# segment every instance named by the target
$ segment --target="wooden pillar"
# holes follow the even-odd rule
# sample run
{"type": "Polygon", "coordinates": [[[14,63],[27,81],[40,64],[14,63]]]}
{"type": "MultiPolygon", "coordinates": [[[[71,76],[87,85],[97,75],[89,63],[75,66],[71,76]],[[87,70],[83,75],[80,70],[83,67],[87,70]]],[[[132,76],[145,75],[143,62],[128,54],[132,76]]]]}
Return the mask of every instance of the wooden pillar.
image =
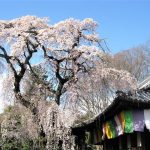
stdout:
{"type": "Polygon", "coordinates": [[[119,138],[119,150],[123,149],[122,148],[121,135],[119,138]]]}
{"type": "Polygon", "coordinates": [[[130,135],[127,135],[127,149],[130,150],[131,150],[131,139],[130,135]]]}
{"type": "Polygon", "coordinates": [[[142,146],[141,133],[139,131],[137,134],[137,147],[142,147],[142,146]]]}
{"type": "Polygon", "coordinates": [[[106,147],[106,141],[104,141],[103,148],[103,150],[107,150],[106,147]]]}

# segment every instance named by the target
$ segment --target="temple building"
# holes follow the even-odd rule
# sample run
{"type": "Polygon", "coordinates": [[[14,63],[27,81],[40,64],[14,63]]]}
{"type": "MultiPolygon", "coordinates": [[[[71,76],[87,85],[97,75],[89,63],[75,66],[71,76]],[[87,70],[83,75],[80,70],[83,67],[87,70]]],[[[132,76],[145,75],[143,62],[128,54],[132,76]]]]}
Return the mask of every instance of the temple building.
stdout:
{"type": "Polygon", "coordinates": [[[77,150],[91,150],[91,145],[99,145],[96,147],[102,147],[103,150],[150,150],[150,94],[150,84],[148,84],[150,80],[147,80],[146,84],[144,80],[143,84],[142,85],[141,83],[138,89],[134,94],[130,92],[126,93],[119,91],[117,92],[116,97],[110,105],[101,113],[94,118],[77,125],[74,126],[72,130],[73,133],[76,137],[77,150]]]}

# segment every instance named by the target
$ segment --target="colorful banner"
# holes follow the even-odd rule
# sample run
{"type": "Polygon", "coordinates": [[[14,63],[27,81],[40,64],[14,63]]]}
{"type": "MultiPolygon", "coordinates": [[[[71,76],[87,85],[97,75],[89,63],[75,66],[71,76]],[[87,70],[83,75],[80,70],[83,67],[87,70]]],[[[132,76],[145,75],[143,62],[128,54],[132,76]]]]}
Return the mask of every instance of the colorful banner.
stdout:
{"type": "Polygon", "coordinates": [[[148,110],[144,110],[144,116],[146,128],[150,131],[150,109],[146,109],[148,110]]]}
{"type": "Polygon", "coordinates": [[[125,124],[124,115],[122,111],[121,113],[120,113],[114,117],[116,124],[116,128],[117,134],[118,136],[123,134],[124,132],[124,128],[125,124]]]}
{"type": "Polygon", "coordinates": [[[110,139],[116,137],[116,130],[115,125],[115,121],[113,119],[109,121],[107,121],[105,127],[106,125],[106,134],[108,139],[110,139]]]}
{"type": "Polygon", "coordinates": [[[106,123],[103,123],[102,128],[103,136],[102,134],[102,139],[103,141],[106,137],[106,123]]]}
{"type": "Polygon", "coordinates": [[[133,131],[133,114],[131,110],[126,110],[128,111],[124,111],[125,125],[124,132],[127,133],[132,133],[133,131]]]}
{"type": "Polygon", "coordinates": [[[133,120],[134,124],[133,122],[134,127],[134,131],[136,131],[143,132],[144,130],[144,124],[145,126],[144,121],[144,111],[142,110],[134,110],[133,113],[133,120]]]}
{"type": "Polygon", "coordinates": [[[118,114],[114,116],[111,120],[106,121],[103,125],[103,139],[107,137],[107,139],[111,139],[116,137],[125,133],[133,133],[135,131],[143,132],[144,130],[144,125],[146,125],[147,129],[149,129],[150,131],[150,109],[148,110],[130,110],[122,111],[118,114]]]}

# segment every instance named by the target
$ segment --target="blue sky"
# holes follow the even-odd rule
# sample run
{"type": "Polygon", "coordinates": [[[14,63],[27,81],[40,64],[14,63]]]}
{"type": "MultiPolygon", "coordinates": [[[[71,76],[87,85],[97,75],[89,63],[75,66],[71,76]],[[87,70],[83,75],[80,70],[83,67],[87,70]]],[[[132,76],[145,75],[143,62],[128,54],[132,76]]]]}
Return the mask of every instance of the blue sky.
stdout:
{"type": "Polygon", "coordinates": [[[109,47],[113,53],[133,47],[143,43],[150,39],[150,0],[0,0],[0,19],[3,20],[10,19],[18,17],[25,15],[35,15],[41,17],[49,17],[52,24],[65,19],[72,17],[77,19],[92,18],[100,23],[99,24],[98,32],[101,38],[105,38],[107,42],[109,47]]]}

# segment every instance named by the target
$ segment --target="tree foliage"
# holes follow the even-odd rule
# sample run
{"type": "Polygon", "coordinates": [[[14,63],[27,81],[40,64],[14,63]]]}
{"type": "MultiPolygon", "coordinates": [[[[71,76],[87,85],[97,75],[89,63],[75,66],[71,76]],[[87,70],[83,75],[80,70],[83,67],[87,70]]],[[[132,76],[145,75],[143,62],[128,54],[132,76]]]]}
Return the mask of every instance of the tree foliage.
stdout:
{"type": "MultiPolygon", "coordinates": [[[[48,149],[59,149],[60,145],[64,149],[70,149],[70,145],[68,145],[66,137],[70,139],[70,132],[69,128],[72,124],[76,117],[78,108],[75,104],[83,105],[83,99],[85,99],[84,104],[87,102],[91,105],[90,103],[95,103],[96,95],[91,98],[84,97],[89,91],[88,95],[93,94],[91,90],[101,91],[101,95],[105,95],[102,91],[106,90],[106,85],[113,87],[115,84],[115,88],[109,88],[113,91],[115,91],[117,87],[125,88],[130,87],[135,88],[135,80],[128,72],[121,70],[117,70],[108,64],[106,55],[101,48],[101,40],[96,33],[97,23],[91,19],[78,20],[72,19],[68,19],[52,25],[50,25],[47,18],[40,18],[33,16],[27,16],[8,21],[0,21],[0,53],[1,63],[6,66],[5,73],[8,78],[4,82],[4,88],[10,91],[7,95],[11,100],[13,96],[15,104],[25,107],[31,114],[33,120],[37,127],[37,135],[38,139],[46,139],[40,142],[48,149]],[[70,115],[69,121],[64,120],[69,113],[70,115]],[[56,102],[57,106],[51,103],[52,100],[56,102]],[[71,106],[72,110],[68,111],[68,106],[71,106]],[[63,106],[66,110],[61,110],[63,106]],[[58,144],[54,145],[54,140],[58,144]],[[99,88],[97,89],[96,84],[99,88]]],[[[101,98],[101,102],[106,100],[101,98]]]]}
{"type": "Polygon", "coordinates": [[[150,71],[150,60],[149,62],[150,51],[149,42],[145,43],[145,44],[135,47],[129,49],[118,53],[114,55],[112,62],[113,62],[112,64],[118,69],[120,69],[125,70],[129,72],[135,76],[135,78],[139,81],[140,81],[144,79],[149,75],[150,71]]]}

